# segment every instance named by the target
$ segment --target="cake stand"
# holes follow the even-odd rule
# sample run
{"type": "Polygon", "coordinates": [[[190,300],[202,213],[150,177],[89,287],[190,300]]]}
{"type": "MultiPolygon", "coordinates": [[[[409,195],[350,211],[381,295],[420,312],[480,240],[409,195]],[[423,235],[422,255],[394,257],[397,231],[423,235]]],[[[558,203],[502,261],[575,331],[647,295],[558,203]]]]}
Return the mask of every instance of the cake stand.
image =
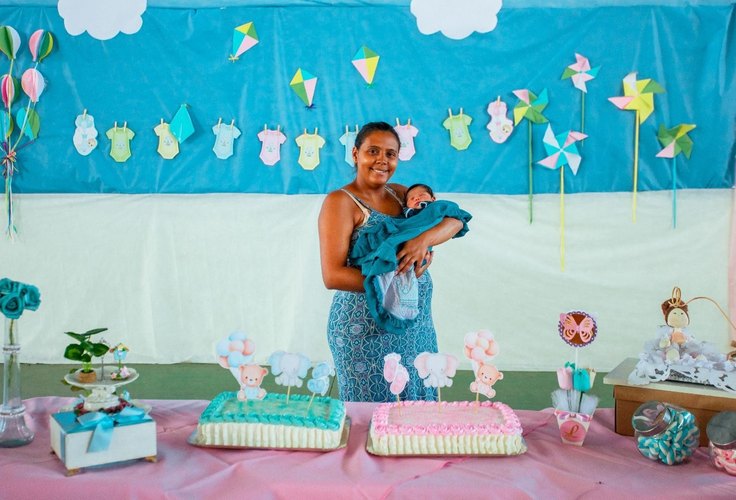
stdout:
{"type": "Polygon", "coordinates": [[[82,383],[76,379],[76,372],[65,375],[64,380],[70,385],[91,391],[90,395],[83,397],[84,403],[84,409],[90,411],[95,411],[116,406],[120,403],[119,398],[115,393],[118,387],[128,384],[134,381],[139,377],[138,373],[135,369],[129,368],[130,374],[128,378],[121,380],[114,380],[109,377],[112,370],[103,372],[103,368],[98,368],[94,370],[97,374],[97,380],[90,383],[82,383]]]}

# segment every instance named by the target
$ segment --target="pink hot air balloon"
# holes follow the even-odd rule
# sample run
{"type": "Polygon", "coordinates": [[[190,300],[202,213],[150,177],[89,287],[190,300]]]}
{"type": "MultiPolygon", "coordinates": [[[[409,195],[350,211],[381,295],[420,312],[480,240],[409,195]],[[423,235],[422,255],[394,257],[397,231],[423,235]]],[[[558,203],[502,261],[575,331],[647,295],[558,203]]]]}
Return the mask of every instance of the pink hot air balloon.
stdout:
{"type": "Polygon", "coordinates": [[[24,91],[33,103],[37,103],[45,87],[45,80],[39,71],[33,68],[28,68],[23,74],[21,80],[21,85],[24,91]]]}
{"type": "Polygon", "coordinates": [[[487,330],[479,330],[479,331],[467,333],[464,338],[465,349],[465,356],[475,363],[487,363],[498,354],[498,345],[494,338],[493,334],[487,330]]]}
{"type": "Polygon", "coordinates": [[[40,29],[33,33],[29,39],[29,48],[34,62],[41,62],[52,50],[54,43],[54,39],[50,32],[40,29]]]}
{"type": "Polygon", "coordinates": [[[16,98],[17,94],[17,81],[9,74],[5,74],[0,79],[0,87],[2,95],[2,101],[6,108],[9,108],[16,98]]]}

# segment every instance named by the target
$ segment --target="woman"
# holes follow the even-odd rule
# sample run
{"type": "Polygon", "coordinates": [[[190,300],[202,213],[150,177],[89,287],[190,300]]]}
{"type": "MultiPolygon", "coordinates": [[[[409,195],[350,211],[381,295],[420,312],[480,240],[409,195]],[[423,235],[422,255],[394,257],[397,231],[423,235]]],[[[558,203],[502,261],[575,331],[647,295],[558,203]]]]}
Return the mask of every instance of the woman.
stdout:
{"type": "Polygon", "coordinates": [[[425,389],[413,366],[416,355],[424,351],[437,352],[437,341],[430,308],[432,289],[431,278],[426,271],[432,260],[429,248],[449,240],[464,227],[459,220],[446,218],[438,225],[405,243],[397,252],[398,274],[413,268],[419,280],[420,315],[412,327],[398,335],[389,333],[377,327],[366,306],[362,275],[359,268],[352,266],[348,256],[353,244],[362,230],[379,223],[386,218],[402,216],[405,186],[387,183],[397,168],[400,143],[397,133],[387,122],[373,122],[365,125],[357,135],[352,154],[356,169],[356,178],[341,189],[331,192],[325,199],[319,217],[319,233],[322,275],[326,288],[336,290],[330,312],[328,328],[328,341],[335,363],[341,400],[350,401],[390,401],[395,399],[383,377],[383,357],[392,352],[399,353],[411,376],[404,393],[406,399],[434,399],[434,391],[425,389]]]}

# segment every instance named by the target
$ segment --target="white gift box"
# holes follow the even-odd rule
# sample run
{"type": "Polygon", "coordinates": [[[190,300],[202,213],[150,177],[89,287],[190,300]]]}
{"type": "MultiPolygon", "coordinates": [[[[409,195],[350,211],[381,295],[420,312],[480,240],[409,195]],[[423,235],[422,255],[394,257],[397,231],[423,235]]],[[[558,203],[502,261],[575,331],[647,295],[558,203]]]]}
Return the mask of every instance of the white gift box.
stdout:
{"type": "Polygon", "coordinates": [[[64,464],[71,475],[81,468],[142,458],[155,462],[157,452],[156,439],[156,423],[149,415],[143,415],[133,419],[116,421],[115,416],[100,417],[104,421],[81,424],[73,412],[61,412],[50,415],[50,432],[51,448],[64,464]],[[104,446],[91,445],[95,431],[107,433],[104,446]],[[106,429],[97,429],[101,426],[106,429]]]}

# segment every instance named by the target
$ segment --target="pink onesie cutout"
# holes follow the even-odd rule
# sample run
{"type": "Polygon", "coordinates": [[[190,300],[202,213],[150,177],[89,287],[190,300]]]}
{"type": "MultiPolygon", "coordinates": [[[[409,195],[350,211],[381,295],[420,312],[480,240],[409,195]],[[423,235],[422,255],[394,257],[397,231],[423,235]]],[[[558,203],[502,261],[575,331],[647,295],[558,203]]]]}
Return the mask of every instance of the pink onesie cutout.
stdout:
{"type": "Polygon", "coordinates": [[[259,156],[265,165],[272,166],[276,164],[280,159],[280,146],[285,143],[286,137],[279,129],[275,130],[264,129],[263,131],[259,132],[258,137],[262,143],[262,147],[259,156]]]}
{"type": "Polygon", "coordinates": [[[394,128],[399,136],[400,144],[399,159],[402,161],[407,161],[411,159],[416,152],[414,141],[414,137],[416,137],[418,133],[418,129],[409,123],[405,125],[399,125],[397,119],[397,124],[394,128]]]}

